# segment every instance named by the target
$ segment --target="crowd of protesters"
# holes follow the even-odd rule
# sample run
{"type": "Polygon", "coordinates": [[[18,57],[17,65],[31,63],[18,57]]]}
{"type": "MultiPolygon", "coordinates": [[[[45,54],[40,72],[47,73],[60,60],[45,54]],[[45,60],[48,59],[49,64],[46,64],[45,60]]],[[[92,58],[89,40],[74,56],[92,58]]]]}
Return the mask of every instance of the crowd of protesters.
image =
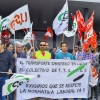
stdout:
{"type": "MultiPolygon", "coordinates": [[[[81,44],[79,42],[78,44],[74,46],[74,50],[70,51],[69,52],[68,45],[66,42],[60,42],[62,43],[58,46],[60,47],[53,47],[51,50],[49,43],[44,41],[40,41],[39,46],[40,47],[36,49],[29,44],[27,44],[24,46],[23,47],[19,41],[18,42],[17,40],[15,44],[10,43],[6,44],[5,45],[5,41],[2,39],[0,39],[0,100],[6,100],[6,97],[4,96],[2,96],[2,87],[5,83],[5,79],[6,80],[10,77],[12,73],[16,73],[16,62],[17,58],[35,59],[58,59],[75,60],[90,60],[91,65],[93,65],[99,73],[100,63],[100,58],[98,50],[98,48],[91,48],[91,44],[86,50],[86,52],[83,51],[83,48],[81,44]],[[6,73],[1,73],[3,72],[8,72],[6,73]]],[[[99,92],[99,81],[97,85],[98,86],[93,87],[92,86],[90,91],[89,89],[90,94],[89,98],[81,98],[81,100],[90,100],[94,98],[96,99],[94,100],[98,100],[99,92]]],[[[14,100],[16,96],[16,95],[15,91],[8,96],[8,100],[14,100]]],[[[30,100],[35,100],[40,98],[33,98],[30,100]]],[[[64,100],[68,100],[68,98],[63,98],[64,100]]],[[[74,98],[74,100],[78,100],[78,98],[74,98]]],[[[49,98],[44,98],[47,100],[49,100],[49,98]]],[[[56,100],[55,98],[54,100],[56,100]]]]}

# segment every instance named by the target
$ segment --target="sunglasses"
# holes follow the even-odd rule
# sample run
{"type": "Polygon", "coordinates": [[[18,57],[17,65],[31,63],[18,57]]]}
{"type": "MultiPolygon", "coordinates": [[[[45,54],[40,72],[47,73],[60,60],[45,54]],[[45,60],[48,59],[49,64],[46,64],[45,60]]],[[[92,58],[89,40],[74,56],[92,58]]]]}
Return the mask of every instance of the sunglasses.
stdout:
{"type": "Polygon", "coordinates": [[[39,45],[42,46],[46,46],[44,45],[39,45]]]}

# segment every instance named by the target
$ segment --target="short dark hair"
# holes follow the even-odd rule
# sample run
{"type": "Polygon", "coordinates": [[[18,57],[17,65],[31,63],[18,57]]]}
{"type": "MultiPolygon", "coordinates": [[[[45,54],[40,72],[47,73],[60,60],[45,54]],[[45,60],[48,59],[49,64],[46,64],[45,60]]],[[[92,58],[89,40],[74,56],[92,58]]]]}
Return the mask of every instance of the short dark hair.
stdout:
{"type": "Polygon", "coordinates": [[[0,39],[2,45],[3,43],[5,46],[5,40],[4,39],[0,39]]]}
{"type": "Polygon", "coordinates": [[[40,41],[39,46],[41,42],[45,42],[46,43],[45,41],[40,41]]]}
{"type": "Polygon", "coordinates": [[[52,47],[55,48],[57,49],[57,47],[52,47]]]}
{"type": "Polygon", "coordinates": [[[10,41],[8,44],[7,42],[6,49],[10,46],[8,45],[13,45],[10,41]]]}
{"type": "Polygon", "coordinates": [[[25,45],[25,49],[29,50],[31,47],[29,43],[25,45]]]}
{"type": "Polygon", "coordinates": [[[61,42],[60,46],[62,47],[62,44],[66,44],[67,47],[69,45],[65,42],[61,42]]]}

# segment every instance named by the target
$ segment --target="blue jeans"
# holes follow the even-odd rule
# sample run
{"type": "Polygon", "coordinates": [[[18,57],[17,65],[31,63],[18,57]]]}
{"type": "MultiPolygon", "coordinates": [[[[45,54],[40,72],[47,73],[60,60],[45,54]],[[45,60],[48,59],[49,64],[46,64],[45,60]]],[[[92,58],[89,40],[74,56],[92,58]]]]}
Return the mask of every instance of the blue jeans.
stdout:
{"type": "Polygon", "coordinates": [[[2,88],[5,83],[5,79],[6,80],[9,78],[7,77],[0,77],[0,100],[6,100],[6,97],[4,96],[2,96],[2,88]]]}
{"type": "Polygon", "coordinates": [[[8,98],[10,99],[8,100],[14,100],[14,92],[10,93],[12,94],[9,94],[8,98]]]}

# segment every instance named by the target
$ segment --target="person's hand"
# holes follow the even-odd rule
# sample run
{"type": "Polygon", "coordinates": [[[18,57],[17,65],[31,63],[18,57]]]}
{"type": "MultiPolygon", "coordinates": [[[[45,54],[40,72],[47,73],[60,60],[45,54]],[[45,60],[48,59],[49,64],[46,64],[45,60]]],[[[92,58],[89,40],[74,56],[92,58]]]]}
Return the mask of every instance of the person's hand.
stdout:
{"type": "Polygon", "coordinates": [[[90,59],[90,63],[92,64],[92,59],[90,59]]]}
{"type": "Polygon", "coordinates": [[[72,53],[75,57],[76,54],[75,50],[74,49],[72,53]]]}
{"type": "Polygon", "coordinates": [[[12,56],[15,58],[17,58],[17,54],[16,53],[12,56]]]}
{"type": "Polygon", "coordinates": [[[30,50],[34,50],[34,47],[31,47],[30,50]]]}
{"type": "Polygon", "coordinates": [[[32,53],[33,57],[37,54],[35,52],[32,53]]]}
{"type": "Polygon", "coordinates": [[[12,70],[9,69],[7,74],[9,75],[12,74],[12,70]]]}

